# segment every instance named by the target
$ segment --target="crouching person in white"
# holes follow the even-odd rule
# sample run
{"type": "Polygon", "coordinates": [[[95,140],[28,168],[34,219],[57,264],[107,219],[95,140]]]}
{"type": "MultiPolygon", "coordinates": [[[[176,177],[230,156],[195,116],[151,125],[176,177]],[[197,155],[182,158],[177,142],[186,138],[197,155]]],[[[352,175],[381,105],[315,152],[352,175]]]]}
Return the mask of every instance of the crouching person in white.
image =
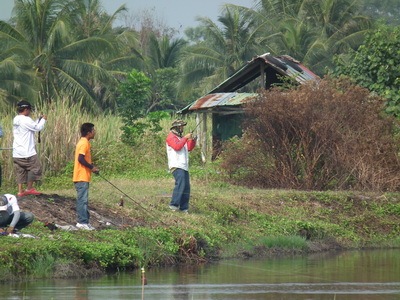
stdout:
{"type": "Polygon", "coordinates": [[[32,223],[34,219],[34,215],[30,212],[25,212],[20,210],[17,200],[16,196],[9,194],[0,195],[0,234],[4,235],[5,234],[9,234],[14,233],[18,230],[20,230],[25,227],[32,223]]]}

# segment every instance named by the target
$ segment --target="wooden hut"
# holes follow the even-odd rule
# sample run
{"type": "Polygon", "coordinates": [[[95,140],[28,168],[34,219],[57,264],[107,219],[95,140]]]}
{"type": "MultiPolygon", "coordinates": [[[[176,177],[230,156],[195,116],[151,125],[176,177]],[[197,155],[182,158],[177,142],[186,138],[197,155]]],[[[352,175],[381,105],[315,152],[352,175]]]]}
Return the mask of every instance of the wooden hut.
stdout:
{"type": "Polygon", "coordinates": [[[317,80],[319,77],[295,59],[287,55],[277,56],[272,56],[268,53],[255,57],[244,65],[231,76],[204,96],[198,99],[180,111],[181,114],[195,113],[198,126],[199,141],[202,149],[202,157],[205,162],[207,149],[206,138],[208,134],[207,121],[206,123],[207,115],[211,115],[212,133],[212,158],[215,158],[219,153],[221,142],[242,134],[241,123],[243,116],[243,104],[253,100],[257,97],[256,91],[261,88],[268,89],[277,84],[282,84],[286,77],[290,77],[298,83],[302,84],[310,80],[317,80]]]}

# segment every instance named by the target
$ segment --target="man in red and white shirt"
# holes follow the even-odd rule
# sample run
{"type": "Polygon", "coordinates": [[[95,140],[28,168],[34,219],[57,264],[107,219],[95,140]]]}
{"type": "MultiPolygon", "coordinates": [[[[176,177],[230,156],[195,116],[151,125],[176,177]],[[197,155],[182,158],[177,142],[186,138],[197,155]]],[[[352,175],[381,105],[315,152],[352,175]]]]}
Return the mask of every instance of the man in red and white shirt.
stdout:
{"type": "Polygon", "coordinates": [[[193,137],[191,132],[183,136],[183,130],[187,123],[182,120],[175,120],[172,124],[170,131],[166,139],[166,144],[168,160],[168,166],[169,170],[173,175],[175,179],[175,185],[169,207],[170,209],[175,211],[179,210],[187,213],[189,208],[190,189],[189,168],[189,151],[193,150],[196,144],[196,140],[193,137]]]}

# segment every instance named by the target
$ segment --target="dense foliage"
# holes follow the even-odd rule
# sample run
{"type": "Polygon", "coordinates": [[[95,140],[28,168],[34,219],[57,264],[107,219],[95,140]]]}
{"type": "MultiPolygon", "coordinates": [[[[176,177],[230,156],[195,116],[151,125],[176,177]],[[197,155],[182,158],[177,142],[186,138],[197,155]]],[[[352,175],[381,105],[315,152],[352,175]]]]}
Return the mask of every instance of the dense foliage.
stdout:
{"type": "Polygon", "coordinates": [[[123,5],[110,15],[103,10],[99,0],[17,0],[10,22],[0,22],[0,102],[7,105],[14,104],[22,95],[34,102],[50,103],[58,98],[82,105],[86,110],[98,112],[110,110],[114,113],[119,92],[118,86],[133,68],[145,73],[151,79],[153,84],[148,102],[149,111],[182,108],[200,96],[205,94],[224,80],[254,56],[269,52],[273,55],[291,55],[322,76],[333,66],[332,61],[333,54],[345,54],[362,44],[366,32],[375,26],[372,17],[383,16],[388,20],[391,16],[390,7],[372,0],[322,0],[286,1],[258,0],[252,8],[241,7],[229,4],[224,6],[216,22],[206,17],[199,17],[198,27],[186,28],[184,37],[175,37],[179,30],[158,25],[156,17],[142,14],[142,23],[137,26],[126,20],[126,27],[114,27],[114,20],[127,10],[123,5]]]}
{"type": "MultiPolygon", "coordinates": [[[[98,0],[92,0],[88,2],[83,0],[15,0],[14,14],[10,23],[0,21],[0,44],[3,62],[0,66],[8,75],[7,79],[12,82],[3,82],[2,88],[5,92],[2,101],[8,103],[14,103],[22,96],[26,96],[34,103],[40,100],[46,103],[52,102],[57,98],[68,98],[75,103],[82,103],[86,109],[96,111],[114,105],[111,92],[117,85],[116,75],[120,73],[121,64],[133,63],[136,56],[129,51],[136,41],[134,33],[129,31],[116,32],[112,27],[112,23],[115,19],[116,15],[109,16],[102,11],[98,0]]],[[[123,10],[122,6],[116,13],[123,10]]]]}
{"type": "Polygon", "coordinates": [[[345,75],[351,78],[356,83],[367,88],[371,91],[376,93],[387,99],[386,112],[399,117],[400,115],[400,26],[395,27],[382,25],[377,30],[368,34],[364,43],[353,53],[348,57],[337,57],[337,66],[334,73],[336,76],[345,75]]]}
{"type": "Polygon", "coordinates": [[[132,146],[137,144],[139,138],[149,129],[154,132],[162,131],[162,128],[159,123],[161,119],[169,116],[169,113],[163,111],[149,112],[150,108],[148,107],[151,88],[151,80],[142,72],[135,70],[133,70],[127,77],[125,81],[120,84],[120,93],[118,99],[118,112],[122,119],[124,126],[121,128],[123,132],[120,139],[127,144],[132,146]]]}
{"type": "Polygon", "coordinates": [[[275,55],[283,52],[301,61],[317,74],[324,75],[332,66],[332,55],[339,53],[344,53],[361,44],[365,33],[371,28],[372,24],[370,18],[360,12],[364,1],[344,0],[287,0],[283,1],[267,0],[260,0],[256,17],[264,26],[264,41],[263,46],[275,55]]]}

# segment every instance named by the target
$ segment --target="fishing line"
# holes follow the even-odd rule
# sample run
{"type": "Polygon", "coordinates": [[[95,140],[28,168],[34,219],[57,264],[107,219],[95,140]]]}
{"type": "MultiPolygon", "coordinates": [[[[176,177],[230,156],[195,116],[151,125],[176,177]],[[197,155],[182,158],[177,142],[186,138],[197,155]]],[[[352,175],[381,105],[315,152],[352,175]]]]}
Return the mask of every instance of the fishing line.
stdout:
{"type": "MultiPolygon", "coordinates": [[[[1,161],[0,163],[0,188],[2,184],[2,170],[1,161]]],[[[0,148],[0,152],[2,150],[11,150],[14,148],[10,147],[12,148],[0,148]]]]}
{"type": "MultiPolygon", "coordinates": [[[[138,202],[136,201],[119,188],[106,178],[103,176],[98,172],[97,173],[94,173],[99,176],[108,183],[120,192],[126,197],[133,202],[140,208],[144,211],[150,216],[154,218],[156,218],[157,217],[153,214],[152,214],[144,207],[138,202]]],[[[163,225],[168,226],[167,224],[162,221],[163,220],[158,219],[158,221],[162,223],[163,225]]]]}

